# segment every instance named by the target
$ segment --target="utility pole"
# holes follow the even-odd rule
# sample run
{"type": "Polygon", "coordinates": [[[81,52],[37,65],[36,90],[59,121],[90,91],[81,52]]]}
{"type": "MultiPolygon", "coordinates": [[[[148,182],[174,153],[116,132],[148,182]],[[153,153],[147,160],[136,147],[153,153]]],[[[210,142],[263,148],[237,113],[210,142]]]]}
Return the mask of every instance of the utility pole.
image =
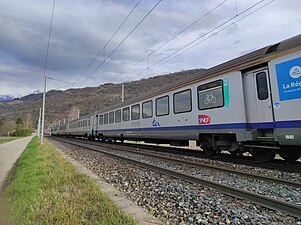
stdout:
{"type": "Polygon", "coordinates": [[[46,89],[46,80],[47,78],[45,74],[44,77],[44,87],[43,98],[42,113],[42,124],[41,139],[41,144],[44,144],[44,129],[45,113],[45,105],[46,89]]]}
{"type": "Polygon", "coordinates": [[[122,93],[121,94],[122,102],[124,102],[124,83],[122,83],[122,93]]]}
{"type": "Polygon", "coordinates": [[[41,131],[41,112],[42,114],[41,109],[42,111],[41,107],[39,110],[39,114],[38,125],[38,132],[37,130],[38,134],[37,133],[38,137],[40,137],[41,131]]]}

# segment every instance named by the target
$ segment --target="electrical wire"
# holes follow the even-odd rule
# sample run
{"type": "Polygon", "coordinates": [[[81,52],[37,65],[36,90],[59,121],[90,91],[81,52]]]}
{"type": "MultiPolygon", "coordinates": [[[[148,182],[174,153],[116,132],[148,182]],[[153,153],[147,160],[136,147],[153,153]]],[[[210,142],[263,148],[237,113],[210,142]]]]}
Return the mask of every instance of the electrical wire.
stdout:
{"type": "MultiPolygon", "coordinates": [[[[122,74],[126,73],[133,68],[138,64],[149,57],[160,49],[173,40],[181,34],[188,30],[190,28],[198,22],[200,21],[210,14],[215,10],[229,0],[224,0],[224,1],[220,3],[205,14],[200,17],[194,21],[182,30],[172,37],[166,41],[147,55],[139,60],[134,64],[126,70],[121,73],[122,74]]],[[[114,81],[116,79],[114,79],[110,81],[114,81]]]]}
{"type": "MultiPolygon", "coordinates": [[[[148,72],[154,69],[181,54],[187,51],[184,49],[192,45],[193,45],[194,46],[186,50],[188,50],[198,45],[206,40],[207,40],[216,34],[229,27],[233,25],[234,23],[232,23],[221,30],[217,32],[215,31],[217,30],[228,23],[236,18],[241,15],[252,9],[260,4],[266,0],[263,0],[259,1],[253,5],[222,23],[194,40],[172,53],[160,60],[155,63],[147,69],[146,69],[139,73],[135,75],[135,77],[131,79],[131,80],[142,77],[141,75],[146,72],[148,72]],[[209,34],[215,32],[214,34],[208,37],[204,40],[194,45],[193,44],[195,43],[209,34]],[[184,51],[178,54],[178,52],[182,51],[183,49],[184,51]],[[169,58],[173,56],[175,57],[171,58],[169,58]],[[178,55],[174,56],[176,54],[177,54],[178,55]]],[[[267,3],[251,13],[248,14],[235,22],[235,23],[249,16],[259,10],[276,0],[272,0],[267,3]]]]}
{"type": "MultiPolygon", "coordinates": [[[[187,49],[186,49],[178,54],[169,59],[164,62],[165,63],[184,53],[207,40],[213,36],[217,35],[218,34],[226,29],[242,20],[254,13],[258,11],[266,6],[270,4],[274,1],[276,0],[270,0],[272,1],[268,2],[262,6],[253,11],[241,18],[225,27],[218,31],[212,34],[208,37],[203,40],[202,40],[199,42],[198,42],[187,49]]],[[[159,66],[162,65],[161,63],[159,66]]]]}
{"type": "MultiPolygon", "coordinates": [[[[110,42],[121,28],[131,15],[138,6],[142,0],[139,0],[130,12],[122,22],[111,36],[106,43],[96,55],[93,59],[87,66],[83,71],[80,76],[76,79],[74,80],[80,80],[92,65],[102,52],[105,52],[105,49],[110,42]]],[[[76,82],[75,83],[76,85],[76,82]]]]}
{"type": "Polygon", "coordinates": [[[82,82],[80,86],[82,86],[86,81],[92,77],[95,73],[107,60],[107,59],[111,57],[114,53],[125,41],[138,27],[148,16],[159,4],[162,0],[159,0],[151,9],[139,22],[126,36],[115,48],[104,60],[103,62],[99,64],[93,72],[82,82]]]}

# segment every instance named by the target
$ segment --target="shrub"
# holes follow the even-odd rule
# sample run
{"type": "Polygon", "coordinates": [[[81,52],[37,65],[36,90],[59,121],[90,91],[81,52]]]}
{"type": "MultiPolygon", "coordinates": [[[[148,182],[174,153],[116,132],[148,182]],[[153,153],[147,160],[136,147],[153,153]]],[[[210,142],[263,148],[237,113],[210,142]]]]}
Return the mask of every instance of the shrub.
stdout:
{"type": "Polygon", "coordinates": [[[10,133],[10,136],[21,137],[30,136],[32,133],[31,129],[18,129],[10,133]]]}

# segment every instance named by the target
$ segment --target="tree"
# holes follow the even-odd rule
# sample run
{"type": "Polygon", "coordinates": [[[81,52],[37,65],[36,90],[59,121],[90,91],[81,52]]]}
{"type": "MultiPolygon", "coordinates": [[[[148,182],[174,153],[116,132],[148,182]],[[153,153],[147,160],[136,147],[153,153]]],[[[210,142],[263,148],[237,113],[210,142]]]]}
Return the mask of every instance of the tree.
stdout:
{"type": "Polygon", "coordinates": [[[19,116],[16,121],[16,123],[17,129],[21,128],[23,125],[23,121],[19,116]]]}
{"type": "Polygon", "coordinates": [[[4,120],[4,118],[0,118],[0,127],[4,125],[5,118],[4,120]]]}

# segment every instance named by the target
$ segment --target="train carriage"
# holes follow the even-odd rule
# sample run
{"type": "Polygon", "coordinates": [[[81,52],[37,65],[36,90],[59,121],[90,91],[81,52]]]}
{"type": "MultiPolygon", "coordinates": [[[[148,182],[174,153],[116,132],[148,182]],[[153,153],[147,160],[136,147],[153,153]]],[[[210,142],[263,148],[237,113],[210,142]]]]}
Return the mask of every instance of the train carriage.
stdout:
{"type": "Polygon", "coordinates": [[[175,145],[188,145],[189,140],[196,140],[205,153],[209,155],[225,150],[235,154],[240,154],[244,152],[250,152],[255,159],[263,162],[271,160],[277,153],[287,160],[297,160],[301,155],[301,35],[258,50],[222,64],[209,69],[191,79],[154,92],[138,99],[122,103],[93,114],[91,118],[92,122],[88,136],[98,138],[102,140],[123,140],[127,139],[158,143],[169,143],[175,145]]]}

